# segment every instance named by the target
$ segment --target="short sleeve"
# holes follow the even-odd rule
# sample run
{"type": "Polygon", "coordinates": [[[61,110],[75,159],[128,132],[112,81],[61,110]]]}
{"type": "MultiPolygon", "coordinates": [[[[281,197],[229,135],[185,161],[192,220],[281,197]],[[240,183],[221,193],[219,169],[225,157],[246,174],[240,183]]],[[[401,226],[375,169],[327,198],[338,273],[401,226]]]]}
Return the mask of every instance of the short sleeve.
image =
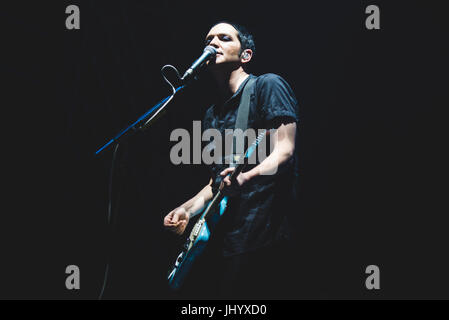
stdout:
{"type": "Polygon", "coordinates": [[[289,118],[297,122],[299,121],[298,110],[298,103],[292,90],[288,83],[280,76],[273,74],[260,75],[256,85],[258,105],[263,118],[267,123],[271,123],[277,118],[289,118]]]}

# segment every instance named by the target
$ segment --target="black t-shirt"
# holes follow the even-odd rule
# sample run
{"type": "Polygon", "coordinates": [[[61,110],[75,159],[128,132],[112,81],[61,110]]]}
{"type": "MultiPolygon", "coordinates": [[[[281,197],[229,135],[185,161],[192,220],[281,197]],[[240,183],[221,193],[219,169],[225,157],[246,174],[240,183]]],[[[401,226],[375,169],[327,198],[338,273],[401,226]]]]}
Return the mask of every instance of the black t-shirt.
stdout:
{"type": "MultiPolygon", "coordinates": [[[[229,198],[228,207],[211,241],[220,247],[225,257],[254,250],[271,244],[276,241],[288,238],[290,234],[288,216],[296,200],[295,184],[298,176],[297,167],[297,152],[294,156],[273,175],[259,176],[254,178],[242,186],[241,193],[237,196],[229,198]]],[[[224,102],[218,102],[207,110],[203,122],[203,130],[211,128],[218,129],[222,134],[224,142],[225,129],[234,129],[239,105],[243,89],[250,77],[256,78],[253,95],[251,95],[248,128],[257,129],[264,129],[277,128],[283,123],[298,122],[298,104],[293,92],[287,82],[279,76],[274,74],[265,74],[257,77],[250,75],[240,86],[236,93],[228,100],[224,102]]],[[[213,181],[213,190],[217,189],[222,179],[219,173],[228,166],[223,159],[223,164],[214,164],[208,165],[213,181]]],[[[254,165],[249,165],[245,171],[249,171],[254,165]]]]}

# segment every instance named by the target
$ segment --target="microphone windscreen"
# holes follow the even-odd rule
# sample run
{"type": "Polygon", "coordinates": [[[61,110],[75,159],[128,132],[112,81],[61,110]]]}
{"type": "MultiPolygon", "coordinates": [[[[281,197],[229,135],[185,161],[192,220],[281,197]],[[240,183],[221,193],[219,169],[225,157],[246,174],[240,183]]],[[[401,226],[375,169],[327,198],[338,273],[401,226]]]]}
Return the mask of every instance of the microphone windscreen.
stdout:
{"type": "Polygon", "coordinates": [[[204,50],[204,51],[208,51],[209,52],[214,56],[216,55],[216,49],[213,47],[209,45],[210,46],[206,46],[204,50]]]}

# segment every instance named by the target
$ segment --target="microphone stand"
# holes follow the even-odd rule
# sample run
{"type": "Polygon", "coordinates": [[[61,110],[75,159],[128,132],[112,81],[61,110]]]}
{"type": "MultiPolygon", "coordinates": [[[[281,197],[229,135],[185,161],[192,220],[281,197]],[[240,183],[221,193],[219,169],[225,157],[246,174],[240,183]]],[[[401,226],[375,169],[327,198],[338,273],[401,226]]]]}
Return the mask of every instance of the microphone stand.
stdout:
{"type": "MultiPolygon", "coordinates": [[[[113,192],[113,178],[116,165],[116,161],[119,144],[125,137],[128,137],[135,133],[145,131],[162,115],[165,108],[178,92],[185,88],[186,84],[182,85],[175,89],[175,88],[167,79],[163,74],[163,76],[166,82],[169,83],[173,91],[171,95],[163,99],[146,112],[133,123],[121,131],[104,145],[95,152],[97,156],[103,152],[107,148],[112,145],[114,145],[109,181],[108,210],[108,224],[110,227],[108,233],[110,241],[112,238],[112,225],[113,211],[117,210],[118,206],[118,200],[116,201],[114,210],[112,198],[113,192]]],[[[103,297],[104,291],[106,286],[109,270],[109,262],[111,254],[110,248],[108,248],[107,257],[107,261],[102,288],[99,297],[100,301],[103,297]]],[[[179,72],[173,67],[168,65],[161,68],[163,69],[168,66],[176,70],[179,79],[179,72]]],[[[119,197],[119,192],[117,192],[117,200],[119,197]]],[[[192,78],[196,80],[196,77],[192,78]]]]}
{"type": "Polygon", "coordinates": [[[139,131],[143,131],[149,128],[153,122],[157,119],[160,112],[163,111],[170,101],[172,100],[176,93],[185,88],[185,84],[175,89],[174,90],[173,94],[165,98],[159,102],[149,110],[146,112],[133,123],[124,129],[120,131],[117,135],[107,142],[107,143],[97,150],[95,154],[98,155],[109,146],[114,143],[118,144],[124,137],[129,135],[129,133],[135,133],[139,131]],[[149,117],[154,111],[153,116],[149,117]]]}

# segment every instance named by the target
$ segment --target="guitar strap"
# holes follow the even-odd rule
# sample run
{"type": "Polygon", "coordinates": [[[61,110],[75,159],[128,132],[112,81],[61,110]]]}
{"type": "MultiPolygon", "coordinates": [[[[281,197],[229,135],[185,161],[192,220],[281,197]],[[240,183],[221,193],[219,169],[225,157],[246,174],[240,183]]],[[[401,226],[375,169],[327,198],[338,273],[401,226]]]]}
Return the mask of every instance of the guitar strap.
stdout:
{"type": "MultiPolygon", "coordinates": [[[[241,129],[244,133],[246,129],[247,129],[250,105],[251,96],[254,92],[255,83],[256,79],[250,76],[243,90],[238,109],[235,126],[235,129],[241,129]]],[[[237,139],[235,134],[233,137],[233,163],[238,163],[240,158],[244,156],[244,154],[237,154],[237,139]]]]}

